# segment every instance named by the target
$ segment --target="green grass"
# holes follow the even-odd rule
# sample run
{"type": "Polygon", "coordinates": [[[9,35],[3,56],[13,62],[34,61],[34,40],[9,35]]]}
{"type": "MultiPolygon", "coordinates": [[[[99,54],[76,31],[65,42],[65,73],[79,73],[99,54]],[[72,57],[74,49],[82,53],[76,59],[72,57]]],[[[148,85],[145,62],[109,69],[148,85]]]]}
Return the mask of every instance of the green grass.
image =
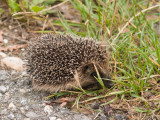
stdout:
{"type": "MultiPolygon", "coordinates": [[[[87,0],[83,3],[78,0],[70,1],[73,5],[81,14],[83,22],[71,24],[72,21],[67,22],[61,15],[60,17],[61,23],[66,29],[70,34],[75,34],[81,36],[85,36],[92,37],[98,40],[105,40],[107,44],[111,44],[113,49],[111,60],[115,64],[112,66],[116,66],[113,71],[113,75],[115,79],[115,82],[121,85],[117,87],[125,91],[126,89],[122,87],[125,86],[132,96],[140,96],[140,92],[145,92],[150,85],[148,82],[151,76],[160,74],[160,45],[159,34],[158,37],[154,28],[154,25],[160,18],[154,19],[148,21],[146,17],[147,12],[142,13],[138,16],[134,18],[128,26],[124,29],[124,33],[120,34],[117,39],[113,41],[113,40],[118,33],[119,32],[118,28],[122,28],[132,16],[136,16],[137,13],[143,9],[147,9],[148,5],[147,1],[143,0],[138,1],[134,0],[131,2],[127,1],[116,1],[110,3],[106,3],[100,0],[97,6],[92,0],[87,0]],[[72,29],[70,29],[75,26],[78,27],[79,31],[72,29]],[[144,1],[147,4],[144,7],[144,1]],[[86,20],[88,22],[85,24],[86,20]]],[[[158,13],[151,13],[155,15],[158,15],[158,13]]],[[[155,78],[158,82],[160,78],[155,78]]]]}
{"type": "MultiPolygon", "coordinates": [[[[160,29],[157,35],[154,25],[160,21],[160,7],[153,8],[145,12],[140,12],[150,7],[154,5],[148,0],[94,0],[98,2],[94,2],[93,0],[85,0],[82,3],[81,0],[72,0],[68,1],[72,4],[72,7],[76,9],[80,12],[81,18],[80,23],[73,20],[68,20],[63,17],[63,14],[59,13],[59,21],[52,21],[53,25],[59,26],[64,28],[66,30],[64,32],[84,37],[92,37],[97,40],[105,42],[110,45],[112,49],[111,58],[110,62],[112,67],[112,76],[115,83],[115,87],[111,90],[103,90],[105,89],[95,91],[91,90],[81,90],[78,92],[67,92],[63,93],[55,94],[60,96],[65,94],[73,95],[77,95],[77,98],[75,102],[77,106],[81,103],[83,104],[93,100],[102,99],[115,95],[115,98],[106,103],[102,104],[103,105],[108,104],[115,101],[120,97],[121,101],[128,99],[132,100],[137,99],[143,102],[144,107],[138,106],[134,111],[141,112],[154,113],[160,109],[159,103],[156,107],[151,106],[148,99],[144,97],[144,93],[148,92],[152,92],[154,96],[160,97],[160,86],[157,85],[160,84],[160,29]],[[133,16],[133,19],[124,29],[119,35],[119,32],[127,23],[133,16]],[[149,15],[156,16],[156,18],[148,18],[149,15]],[[83,98],[86,96],[87,100],[83,98]]],[[[160,102],[160,101],[154,99],[153,102],[160,102]]],[[[158,5],[158,1],[156,4],[158,5]]]]}
{"type": "MultiPolygon", "coordinates": [[[[108,104],[117,100],[117,96],[121,98],[121,100],[126,99],[125,95],[126,96],[130,95],[130,99],[138,99],[144,103],[145,108],[141,108],[141,106],[136,106],[138,107],[134,110],[138,112],[143,112],[152,113],[158,110],[159,106],[154,108],[148,104],[148,100],[142,95],[147,92],[151,92],[156,93],[155,96],[160,94],[156,89],[160,89],[160,88],[155,88],[153,84],[152,85],[152,80],[157,81],[157,85],[160,80],[160,39],[159,37],[160,33],[157,35],[154,25],[160,18],[155,19],[147,20],[147,15],[150,15],[146,12],[142,12],[139,16],[135,17],[138,12],[149,7],[149,2],[142,0],[129,2],[129,0],[123,0],[114,1],[106,3],[100,0],[99,1],[97,6],[92,0],[87,0],[83,3],[78,0],[74,0],[70,2],[81,14],[82,20],[80,23],[76,23],[73,21],[68,21],[64,19],[62,15],[60,15],[60,20],[63,27],[71,34],[75,34],[81,36],[85,36],[92,37],[98,40],[102,41],[106,41],[106,43],[111,45],[113,51],[111,55],[112,66],[113,70],[112,75],[114,79],[115,85],[115,89],[111,90],[106,94],[103,93],[103,90],[96,93],[94,97],[89,97],[81,103],[84,103],[99,99],[106,98],[111,95],[115,95],[114,99],[103,104],[102,105],[108,104]],[[117,39],[114,39],[119,32],[119,30],[133,17],[134,17],[130,24],[124,29],[123,33],[118,36],[117,39]],[[75,26],[80,29],[74,29],[75,26]],[[146,3],[146,5],[143,4],[146,3]],[[158,77],[152,77],[157,76],[158,77]]],[[[83,97],[82,93],[79,93],[76,103],[80,102],[80,97],[83,97]]],[[[158,15],[158,13],[150,12],[154,15],[158,15]]],[[[89,95],[89,92],[84,93],[89,95]]],[[[159,10],[160,13],[160,7],[159,10]]]]}

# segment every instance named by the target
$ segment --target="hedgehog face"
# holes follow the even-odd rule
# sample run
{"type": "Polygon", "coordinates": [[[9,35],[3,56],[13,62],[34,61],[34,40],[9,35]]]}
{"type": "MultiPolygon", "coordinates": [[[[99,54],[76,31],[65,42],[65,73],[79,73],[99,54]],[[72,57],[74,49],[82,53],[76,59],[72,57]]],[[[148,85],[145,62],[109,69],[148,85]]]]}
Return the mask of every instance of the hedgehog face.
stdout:
{"type": "MultiPolygon", "coordinates": [[[[95,84],[99,87],[101,86],[97,80],[96,78],[98,78],[97,73],[94,67],[94,64],[92,63],[90,64],[83,65],[82,69],[81,67],[80,81],[82,86],[86,86],[88,85],[95,84]]],[[[109,70],[107,68],[109,67],[103,65],[102,67],[100,66],[97,67],[98,73],[99,71],[100,76],[102,79],[105,86],[105,87],[109,88],[113,87],[113,82],[111,80],[110,73],[109,75],[109,70]]]]}

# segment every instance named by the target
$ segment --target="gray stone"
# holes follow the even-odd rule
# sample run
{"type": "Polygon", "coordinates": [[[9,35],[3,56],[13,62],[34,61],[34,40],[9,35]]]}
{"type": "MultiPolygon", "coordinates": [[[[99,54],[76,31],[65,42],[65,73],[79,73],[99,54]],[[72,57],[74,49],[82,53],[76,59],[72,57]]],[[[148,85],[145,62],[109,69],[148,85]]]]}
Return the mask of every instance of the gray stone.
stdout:
{"type": "Polygon", "coordinates": [[[26,112],[26,117],[31,118],[37,118],[41,116],[42,115],[39,115],[33,112],[28,112],[27,114],[26,112]]]}
{"type": "Polygon", "coordinates": [[[22,98],[20,102],[23,106],[27,104],[28,103],[26,98],[22,98]]]}
{"type": "Polygon", "coordinates": [[[7,90],[8,89],[4,86],[0,86],[0,91],[1,93],[5,93],[7,90]]]}
{"type": "Polygon", "coordinates": [[[124,120],[125,118],[125,116],[120,114],[115,114],[114,117],[115,120],[124,120]]]}
{"type": "Polygon", "coordinates": [[[29,110],[29,106],[26,105],[24,108],[24,110],[28,111],[29,110]]]}
{"type": "Polygon", "coordinates": [[[16,112],[14,112],[15,116],[16,119],[13,120],[23,120],[24,116],[23,115],[16,112]]]}
{"type": "Polygon", "coordinates": [[[6,115],[8,113],[7,110],[8,109],[2,109],[4,110],[0,110],[0,114],[2,115],[6,115]]]}
{"type": "Polygon", "coordinates": [[[88,117],[81,114],[75,114],[73,118],[73,120],[92,120],[92,119],[88,117]]]}
{"type": "Polygon", "coordinates": [[[0,81],[3,81],[9,78],[9,77],[6,72],[5,70],[0,70],[0,81]]]}
{"type": "Polygon", "coordinates": [[[15,75],[17,72],[14,70],[12,70],[11,73],[11,75],[15,75]]]}
{"type": "Polygon", "coordinates": [[[12,118],[13,120],[15,116],[12,114],[8,115],[7,117],[12,120],[12,118]]]}

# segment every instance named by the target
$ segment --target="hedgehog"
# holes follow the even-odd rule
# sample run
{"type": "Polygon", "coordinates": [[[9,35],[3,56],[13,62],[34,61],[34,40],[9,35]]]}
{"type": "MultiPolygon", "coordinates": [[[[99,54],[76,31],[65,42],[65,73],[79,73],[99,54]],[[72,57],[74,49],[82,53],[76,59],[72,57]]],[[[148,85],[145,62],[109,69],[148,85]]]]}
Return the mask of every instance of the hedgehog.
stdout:
{"type": "Polygon", "coordinates": [[[68,35],[46,34],[44,34],[37,38],[33,41],[28,44],[28,46],[26,54],[26,59],[27,73],[29,74],[32,85],[34,89],[39,91],[58,92],[62,90],[66,90],[73,89],[77,87],[85,87],[91,85],[95,85],[99,86],[99,82],[97,80],[98,75],[96,74],[98,73],[102,79],[102,80],[104,84],[107,88],[111,88],[113,86],[113,82],[110,79],[109,55],[107,51],[106,46],[101,43],[102,42],[97,42],[93,39],[91,38],[87,38],[79,37],[68,35]]]}

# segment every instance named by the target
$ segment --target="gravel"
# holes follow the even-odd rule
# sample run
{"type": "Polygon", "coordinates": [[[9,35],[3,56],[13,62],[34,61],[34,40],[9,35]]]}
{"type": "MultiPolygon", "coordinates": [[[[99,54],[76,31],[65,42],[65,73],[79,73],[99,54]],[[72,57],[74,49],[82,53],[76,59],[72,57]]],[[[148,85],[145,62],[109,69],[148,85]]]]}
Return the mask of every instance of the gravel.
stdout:
{"type": "Polygon", "coordinates": [[[73,112],[66,108],[62,108],[58,105],[55,104],[51,106],[52,105],[46,105],[45,100],[44,102],[43,98],[51,94],[44,92],[38,92],[33,90],[31,84],[30,80],[24,75],[27,73],[25,72],[20,73],[15,71],[10,71],[0,70],[0,120],[48,120],[92,120],[93,116],[94,115],[87,116],[77,112],[73,112]],[[22,77],[23,74],[25,77],[22,77]]]}
{"type": "MultiPolygon", "coordinates": [[[[121,114],[115,114],[110,117],[105,115],[102,113],[97,116],[97,112],[92,115],[88,115],[72,111],[64,107],[60,107],[60,105],[58,104],[49,105],[46,103],[51,101],[44,101],[45,97],[50,95],[49,93],[43,92],[38,92],[33,90],[32,87],[31,83],[26,75],[26,72],[21,72],[21,73],[14,71],[10,71],[0,70],[0,120],[94,120],[110,120],[110,118],[117,120],[130,120],[127,117],[121,114]]],[[[99,109],[99,104],[94,102],[91,106],[92,109],[99,109]]]]}
{"type": "Polygon", "coordinates": [[[8,90],[7,89],[5,86],[0,86],[0,93],[4,93],[8,90]]]}
{"type": "Polygon", "coordinates": [[[8,76],[6,71],[4,70],[0,70],[0,82],[3,81],[7,80],[8,78],[9,80],[9,76],[8,76]]]}

